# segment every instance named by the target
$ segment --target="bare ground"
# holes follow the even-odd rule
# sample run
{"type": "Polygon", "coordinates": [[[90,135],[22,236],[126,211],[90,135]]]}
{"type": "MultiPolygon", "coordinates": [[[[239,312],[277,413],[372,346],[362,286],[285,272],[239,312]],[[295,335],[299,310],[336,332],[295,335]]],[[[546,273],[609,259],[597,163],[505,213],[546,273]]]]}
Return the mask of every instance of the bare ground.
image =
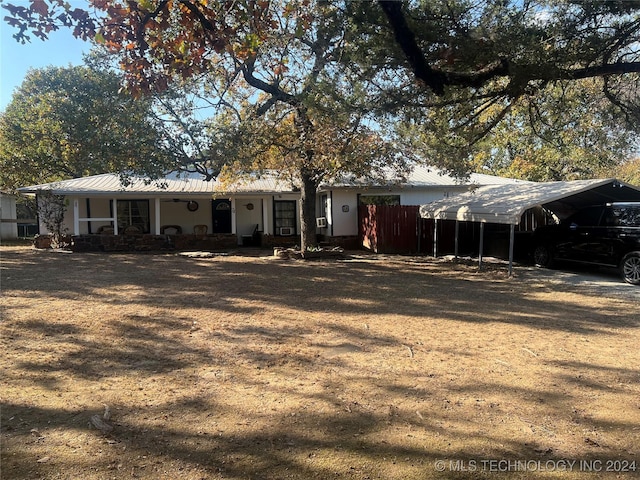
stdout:
{"type": "Polygon", "coordinates": [[[518,267],[514,278],[508,279],[503,269],[417,258],[356,255],[344,260],[312,261],[280,260],[257,252],[197,259],[173,255],[59,254],[22,247],[0,248],[2,273],[1,376],[1,477],[5,479],[262,479],[633,478],[640,477],[640,289],[615,282],[573,281],[563,274],[518,267]]]}

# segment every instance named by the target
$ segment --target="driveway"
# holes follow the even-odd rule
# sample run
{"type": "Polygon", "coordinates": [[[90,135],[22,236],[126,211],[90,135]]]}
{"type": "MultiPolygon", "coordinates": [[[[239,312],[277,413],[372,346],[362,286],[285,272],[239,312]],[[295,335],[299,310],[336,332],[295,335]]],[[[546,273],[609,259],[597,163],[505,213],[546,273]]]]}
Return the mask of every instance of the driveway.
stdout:
{"type": "Polygon", "coordinates": [[[558,269],[548,269],[524,266],[517,269],[517,276],[528,281],[540,280],[553,284],[575,286],[605,297],[617,296],[626,299],[637,299],[640,303],[640,286],[636,286],[625,283],[616,269],[610,269],[593,267],[568,265],[558,269]]]}

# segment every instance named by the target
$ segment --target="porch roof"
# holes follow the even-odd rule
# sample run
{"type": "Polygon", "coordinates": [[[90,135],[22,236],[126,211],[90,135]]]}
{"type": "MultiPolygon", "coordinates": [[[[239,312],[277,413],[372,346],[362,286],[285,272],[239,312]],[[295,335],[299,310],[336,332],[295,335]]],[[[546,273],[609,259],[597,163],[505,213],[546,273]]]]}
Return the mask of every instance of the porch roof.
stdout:
{"type": "Polygon", "coordinates": [[[61,195],[76,195],[109,196],[121,194],[146,194],[155,196],[198,195],[207,195],[237,193],[281,193],[294,191],[292,187],[272,176],[252,177],[227,185],[217,181],[205,181],[200,174],[180,172],[180,174],[172,173],[161,179],[150,181],[142,177],[133,175],[128,178],[129,182],[123,182],[119,175],[111,173],[66,180],[19,188],[18,191],[24,194],[35,194],[44,190],[61,195]]]}

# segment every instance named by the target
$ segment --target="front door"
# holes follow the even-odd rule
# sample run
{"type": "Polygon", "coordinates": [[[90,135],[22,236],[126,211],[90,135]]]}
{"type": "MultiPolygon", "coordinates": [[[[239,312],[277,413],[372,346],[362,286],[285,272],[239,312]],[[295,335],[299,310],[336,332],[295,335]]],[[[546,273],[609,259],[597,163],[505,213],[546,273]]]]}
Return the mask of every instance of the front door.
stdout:
{"type": "Polygon", "coordinates": [[[231,218],[231,201],[227,199],[219,199],[215,200],[212,200],[212,224],[213,226],[212,233],[231,233],[231,227],[232,223],[231,218]]]}

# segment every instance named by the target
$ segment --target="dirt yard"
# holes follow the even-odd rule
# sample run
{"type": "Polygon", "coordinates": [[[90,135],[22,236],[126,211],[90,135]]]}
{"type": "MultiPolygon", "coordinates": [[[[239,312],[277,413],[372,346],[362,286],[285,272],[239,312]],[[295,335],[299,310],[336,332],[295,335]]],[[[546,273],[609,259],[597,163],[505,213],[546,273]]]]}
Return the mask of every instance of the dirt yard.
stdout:
{"type": "Polygon", "coordinates": [[[2,479],[259,479],[606,478],[640,477],[640,289],[616,282],[614,287],[565,281],[563,275],[519,267],[511,280],[502,268],[489,267],[479,273],[476,266],[421,258],[370,256],[362,253],[342,260],[311,261],[283,260],[261,254],[187,258],[171,254],[65,254],[20,247],[0,248],[2,273],[1,376],[2,479]]]}

